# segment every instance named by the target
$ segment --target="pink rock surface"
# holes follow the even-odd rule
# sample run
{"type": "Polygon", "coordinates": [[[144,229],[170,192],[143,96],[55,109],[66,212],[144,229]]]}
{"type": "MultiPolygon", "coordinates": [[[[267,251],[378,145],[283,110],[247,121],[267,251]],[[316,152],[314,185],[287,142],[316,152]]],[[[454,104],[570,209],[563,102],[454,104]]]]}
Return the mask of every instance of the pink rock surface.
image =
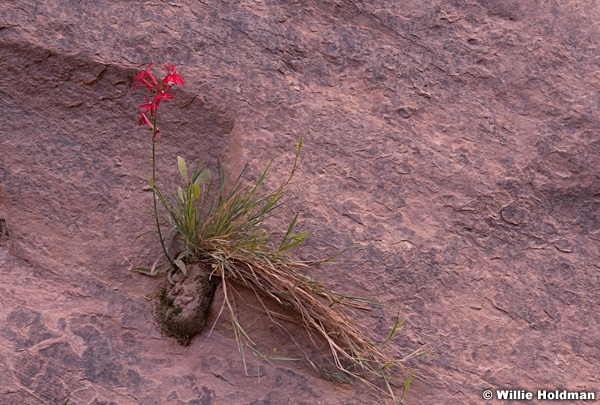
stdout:
{"type": "MultiPolygon", "coordinates": [[[[313,258],[353,244],[363,245],[345,263],[317,270],[315,275],[338,290],[378,298],[386,306],[356,320],[384,339],[398,311],[406,324],[392,343],[401,356],[426,346],[432,353],[411,362],[417,375],[405,400],[410,404],[480,404],[486,388],[591,390],[600,396],[597,368],[600,359],[599,302],[600,272],[600,145],[597,5],[589,2],[441,1],[378,1],[219,2],[173,1],[144,2],[4,1],[0,18],[0,243],[0,404],[58,404],[70,392],[73,404],[380,404],[385,398],[364,388],[327,381],[306,365],[285,362],[272,365],[251,359],[247,376],[228,321],[222,318],[185,348],[158,333],[147,298],[161,282],[129,271],[132,267],[151,264],[161,252],[154,234],[133,240],[151,227],[151,193],[144,190],[150,175],[150,136],[136,124],[136,108],[143,94],[130,92],[134,74],[151,62],[175,64],[187,83],[164,108],[158,157],[159,180],[165,186],[176,180],[176,155],[214,167],[218,159],[233,173],[248,165],[247,180],[255,179],[272,157],[276,159],[271,185],[285,178],[299,134],[306,134],[302,168],[289,187],[290,213],[298,209],[314,237],[298,254],[313,258]]],[[[265,318],[247,305],[242,311],[251,331],[264,346],[284,352],[294,349],[265,324],[265,318]]],[[[213,324],[220,307],[218,296],[212,312],[213,324]]]]}

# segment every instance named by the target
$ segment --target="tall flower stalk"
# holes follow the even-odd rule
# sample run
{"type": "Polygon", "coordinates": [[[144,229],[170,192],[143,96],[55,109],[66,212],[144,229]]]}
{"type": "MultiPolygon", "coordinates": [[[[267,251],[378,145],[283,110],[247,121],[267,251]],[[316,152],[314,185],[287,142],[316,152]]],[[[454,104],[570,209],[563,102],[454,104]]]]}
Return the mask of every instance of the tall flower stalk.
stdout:
{"type": "Polygon", "coordinates": [[[148,69],[154,65],[150,63],[146,68],[135,77],[136,82],[132,89],[133,91],[142,84],[149,89],[153,96],[152,101],[146,95],[146,102],[139,105],[138,112],[140,115],[139,125],[146,125],[152,133],[152,173],[153,205],[158,234],[164,254],[171,266],[175,267],[175,263],[168,253],[164,241],[161,230],[157,207],[156,180],[156,145],[158,141],[159,130],[157,124],[157,112],[161,102],[163,99],[167,101],[175,97],[174,95],[168,92],[173,85],[185,85],[184,81],[178,73],[174,65],[163,65],[167,73],[159,83],[148,69]]]}

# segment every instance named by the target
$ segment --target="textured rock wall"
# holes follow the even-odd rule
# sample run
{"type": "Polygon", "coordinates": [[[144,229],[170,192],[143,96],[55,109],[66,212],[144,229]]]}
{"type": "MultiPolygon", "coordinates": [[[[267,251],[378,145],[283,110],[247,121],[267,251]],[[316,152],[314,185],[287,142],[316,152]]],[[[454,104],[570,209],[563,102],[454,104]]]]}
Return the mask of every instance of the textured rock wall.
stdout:
{"type": "MultiPolygon", "coordinates": [[[[214,166],[219,159],[233,172],[248,164],[247,179],[256,177],[272,157],[277,158],[271,181],[281,180],[290,166],[296,140],[305,133],[304,165],[290,187],[290,207],[301,210],[307,227],[315,233],[310,245],[298,254],[308,257],[357,243],[366,247],[348,257],[348,262],[317,273],[339,290],[378,297],[387,307],[358,320],[384,337],[398,310],[407,323],[393,343],[402,355],[426,345],[433,353],[410,364],[418,369],[406,402],[480,404],[484,388],[596,390],[600,394],[596,371],[600,350],[597,290],[600,286],[600,143],[598,73],[599,5],[589,1],[527,3],[483,0],[462,2],[414,1],[197,2],[193,1],[92,2],[54,1],[0,1],[0,217],[5,219],[0,239],[0,404],[57,403],[70,392],[75,404],[183,404],[380,403],[362,388],[328,382],[303,365],[253,363],[250,378],[245,375],[229,324],[223,319],[186,349],[159,335],[145,298],[159,282],[127,271],[135,265],[151,265],[159,251],[154,235],[134,238],[149,229],[151,194],[144,191],[150,172],[150,141],[148,133],[135,125],[140,94],[131,94],[132,76],[149,62],[176,64],[186,83],[164,109],[158,165],[164,184],[175,178],[175,155],[214,166]]],[[[267,347],[290,348],[272,331],[261,331],[261,316],[248,309],[248,322],[267,347]]]]}

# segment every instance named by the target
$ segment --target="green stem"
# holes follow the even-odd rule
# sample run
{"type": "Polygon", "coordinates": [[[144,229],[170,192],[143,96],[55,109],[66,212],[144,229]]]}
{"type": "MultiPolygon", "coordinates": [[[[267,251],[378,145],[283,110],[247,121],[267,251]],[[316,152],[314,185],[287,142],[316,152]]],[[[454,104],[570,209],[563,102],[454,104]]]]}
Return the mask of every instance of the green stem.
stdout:
{"type": "MultiPolygon", "coordinates": [[[[155,152],[155,147],[157,142],[153,140],[152,143],[152,185],[153,195],[154,211],[154,215],[156,220],[156,224],[161,245],[165,256],[173,268],[175,268],[175,265],[168,253],[163,240],[160,224],[157,208],[157,197],[155,187],[156,189],[156,175],[155,152]]],[[[156,113],[152,118],[154,130],[153,131],[153,136],[155,136],[157,131],[156,122],[156,113]]]]}

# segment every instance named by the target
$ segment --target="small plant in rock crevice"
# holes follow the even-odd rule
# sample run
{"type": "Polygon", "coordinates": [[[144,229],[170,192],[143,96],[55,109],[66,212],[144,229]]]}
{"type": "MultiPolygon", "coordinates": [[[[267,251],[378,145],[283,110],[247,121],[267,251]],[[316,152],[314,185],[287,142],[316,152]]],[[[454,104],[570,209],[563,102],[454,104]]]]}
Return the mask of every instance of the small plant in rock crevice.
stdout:
{"type": "MultiPolygon", "coordinates": [[[[323,355],[331,360],[335,370],[326,372],[332,378],[344,381],[354,377],[377,389],[383,389],[372,382],[373,377],[381,379],[385,392],[395,399],[395,383],[403,361],[390,354],[384,345],[373,343],[352,320],[352,309],[368,309],[375,301],[349,296],[331,291],[308,274],[309,267],[330,261],[333,257],[310,261],[297,261],[289,254],[292,249],[306,241],[309,232],[297,230],[298,212],[290,219],[277,241],[274,232],[268,230],[264,223],[274,216],[284,204],[284,190],[298,169],[303,140],[299,139],[290,175],[273,191],[265,191],[264,186],[272,161],[253,184],[246,184],[241,174],[232,181],[220,167],[216,175],[211,175],[208,169],[200,168],[190,171],[184,159],[177,156],[177,166],[183,183],[171,195],[165,194],[156,184],[155,152],[159,134],[157,113],[163,99],[167,101],[175,96],[168,91],[175,85],[185,84],[174,67],[165,65],[166,76],[158,82],[149,71],[151,64],[137,76],[134,88],[144,85],[154,96],[139,106],[140,125],[145,125],[152,133],[152,186],[155,222],[163,255],[149,268],[135,268],[141,272],[153,276],[165,269],[168,280],[158,293],[155,302],[155,315],[165,332],[185,344],[204,327],[205,317],[216,288],[220,284],[235,336],[243,359],[246,348],[265,360],[269,357],[258,354],[253,341],[240,322],[231,291],[236,286],[248,287],[259,300],[270,321],[279,326],[278,317],[264,302],[268,299],[294,313],[312,341],[323,341],[328,349],[323,355]],[[158,211],[159,201],[165,214],[162,221],[158,211]],[[169,232],[163,232],[161,223],[168,222],[169,232]],[[176,245],[178,253],[171,253],[169,247],[176,245]]],[[[401,323],[396,321],[386,342],[390,340],[401,323]]],[[[412,373],[404,381],[404,392],[410,383],[412,373]]],[[[289,333],[290,340],[300,347],[289,333]]],[[[307,360],[316,367],[315,363],[307,356],[307,360]]]]}

